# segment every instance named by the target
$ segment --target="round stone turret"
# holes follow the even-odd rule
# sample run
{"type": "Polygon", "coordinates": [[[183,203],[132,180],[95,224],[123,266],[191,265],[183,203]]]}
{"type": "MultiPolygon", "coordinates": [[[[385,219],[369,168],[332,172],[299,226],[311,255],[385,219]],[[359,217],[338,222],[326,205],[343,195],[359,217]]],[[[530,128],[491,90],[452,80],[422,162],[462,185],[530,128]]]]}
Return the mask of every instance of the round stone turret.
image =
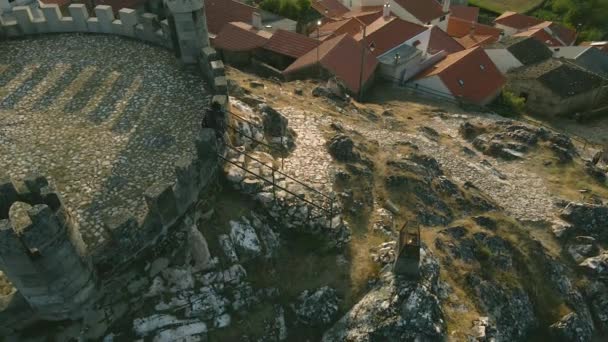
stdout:
{"type": "Polygon", "coordinates": [[[209,36],[207,26],[203,0],[164,0],[170,11],[169,22],[175,33],[174,42],[175,49],[178,53],[180,58],[184,63],[191,64],[197,63],[201,54],[202,48],[209,46],[209,36]]]}
{"type": "Polygon", "coordinates": [[[65,211],[57,194],[51,190],[46,179],[42,177],[31,177],[16,186],[9,180],[0,181],[0,268],[41,319],[54,320],[72,319],[80,316],[82,307],[92,298],[96,288],[97,279],[90,259],[87,255],[85,246],[78,229],[65,211]]]}

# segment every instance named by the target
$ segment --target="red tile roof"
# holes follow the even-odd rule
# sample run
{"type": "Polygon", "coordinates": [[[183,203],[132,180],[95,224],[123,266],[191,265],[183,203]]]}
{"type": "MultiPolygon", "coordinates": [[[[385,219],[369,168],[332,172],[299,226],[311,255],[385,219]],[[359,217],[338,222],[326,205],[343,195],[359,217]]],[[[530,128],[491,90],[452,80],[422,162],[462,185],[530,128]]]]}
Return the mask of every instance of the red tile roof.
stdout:
{"type": "Polygon", "coordinates": [[[450,16],[447,28],[447,32],[450,36],[455,37],[462,37],[468,35],[472,33],[475,35],[486,35],[491,36],[498,40],[500,37],[502,30],[497,28],[475,22],[467,21],[454,16],[450,16]]]}
{"type": "Polygon", "coordinates": [[[481,47],[477,47],[451,54],[441,61],[421,74],[417,79],[425,78],[433,76],[438,76],[455,97],[461,97],[469,101],[480,104],[499,91],[506,81],[505,77],[499,71],[485,52],[481,47]]]}
{"type": "Polygon", "coordinates": [[[429,22],[444,15],[442,7],[437,1],[433,0],[394,0],[397,5],[401,7],[423,23],[429,22]]]}
{"type": "Polygon", "coordinates": [[[297,33],[283,30],[277,30],[262,48],[267,50],[294,58],[298,58],[302,56],[319,45],[319,41],[297,33]]]}
{"type": "Polygon", "coordinates": [[[442,51],[444,51],[449,54],[457,52],[464,50],[463,46],[445,32],[436,26],[432,28],[429,43],[428,51],[433,54],[442,51]]]}
{"type": "Polygon", "coordinates": [[[477,7],[462,5],[450,5],[450,12],[452,17],[456,17],[470,22],[478,22],[479,8],[477,7]]]}
{"type": "Polygon", "coordinates": [[[349,11],[349,9],[337,0],[312,0],[311,3],[311,7],[324,16],[332,18],[339,17],[345,13],[349,11]]]}
{"type": "MultiPolygon", "coordinates": [[[[328,40],[319,45],[317,54],[317,49],[313,49],[298,59],[286,69],[284,71],[285,75],[293,74],[301,70],[314,67],[319,61],[322,67],[341,79],[352,92],[357,93],[360,87],[359,80],[361,74],[362,54],[362,45],[347,34],[342,35],[328,40]]],[[[363,72],[363,85],[371,78],[378,63],[377,59],[367,50],[365,53],[365,64],[363,72]]]]}
{"type": "Polygon", "coordinates": [[[576,39],[576,32],[558,24],[548,21],[546,21],[538,25],[531,27],[524,31],[516,33],[514,37],[533,37],[550,46],[556,46],[571,45],[576,39]]]}
{"type": "MultiPolygon", "coordinates": [[[[375,47],[373,53],[375,56],[379,56],[391,49],[402,44],[406,41],[427,30],[426,27],[406,21],[396,17],[380,17],[366,28],[366,35],[365,40],[368,45],[373,43],[375,47]]],[[[353,37],[358,41],[362,41],[363,37],[363,31],[353,37]]]]}
{"type": "Polygon", "coordinates": [[[499,24],[519,30],[528,28],[539,24],[544,21],[534,17],[532,17],[517,13],[518,12],[507,11],[493,21],[495,24],[499,24]]]}
{"type": "Polygon", "coordinates": [[[257,11],[257,9],[234,0],[205,0],[205,9],[208,29],[211,34],[218,34],[225,25],[230,22],[238,22],[251,23],[253,12],[257,11]]]}
{"type": "Polygon", "coordinates": [[[383,10],[382,6],[371,6],[369,7],[365,7],[350,11],[342,15],[343,18],[356,18],[366,25],[370,25],[372,23],[377,19],[382,16],[383,10]]]}
{"type": "Polygon", "coordinates": [[[317,30],[313,31],[308,37],[315,38],[319,37],[319,40],[324,40],[338,36],[345,33],[353,36],[362,30],[364,24],[356,18],[350,18],[327,23],[323,25],[317,30]]]}
{"type": "Polygon", "coordinates": [[[249,51],[263,46],[268,42],[272,35],[270,32],[255,29],[251,25],[241,22],[231,22],[224,26],[213,41],[214,47],[223,50],[235,52],[249,51]]]}
{"type": "Polygon", "coordinates": [[[467,35],[459,38],[455,38],[456,41],[466,49],[469,49],[475,47],[493,43],[497,41],[495,39],[493,36],[483,35],[467,35]]]}

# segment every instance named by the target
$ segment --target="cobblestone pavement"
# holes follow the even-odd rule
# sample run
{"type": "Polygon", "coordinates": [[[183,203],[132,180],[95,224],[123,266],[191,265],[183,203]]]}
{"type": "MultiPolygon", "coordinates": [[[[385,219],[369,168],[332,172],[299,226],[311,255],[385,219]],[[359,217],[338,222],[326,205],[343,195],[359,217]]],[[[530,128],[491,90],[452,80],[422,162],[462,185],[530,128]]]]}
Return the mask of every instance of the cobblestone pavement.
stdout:
{"type": "Polygon", "coordinates": [[[84,35],[53,35],[24,40],[2,42],[0,53],[0,153],[0,169],[16,180],[31,172],[36,172],[49,177],[63,197],[66,206],[77,220],[84,238],[90,247],[95,247],[108,238],[102,220],[119,210],[125,210],[140,218],[145,215],[144,190],[155,182],[173,181],[174,163],[181,155],[194,153],[194,136],[198,129],[203,112],[209,101],[202,78],[194,73],[184,69],[169,51],[117,37],[84,35]]]}
{"type": "MultiPolygon", "coordinates": [[[[517,219],[536,222],[550,220],[554,217],[553,212],[553,199],[543,179],[539,176],[530,172],[523,172],[517,162],[506,162],[487,157],[479,153],[473,156],[468,155],[461,150],[457,152],[452,148],[428,138],[423,133],[413,134],[383,128],[370,124],[359,124],[355,127],[344,123],[345,128],[353,129],[370,139],[378,141],[380,145],[388,149],[398,141],[408,141],[414,143],[420,148],[420,152],[432,156],[438,160],[444,170],[450,173],[451,177],[461,183],[468,181],[474,184],[491,197],[510,214],[517,219]],[[490,162],[491,166],[484,165],[484,159],[490,162]],[[506,176],[504,180],[500,178],[499,174],[506,176]]],[[[428,125],[440,133],[451,137],[454,141],[454,146],[465,146],[474,151],[473,146],[458,135],[458,128],[461,123],[472,118],[466,115],[454,115],[445,119],[436,117],[429,120],[428,125]]],[[[475,116],[475,120],[488,123],[500,119],[495,116],[475,116]]]]}
{"type": "Polygon", "coordinates": [[[289,119],[289,127],[293,129],[297,134],[296,147],[288,157],[284,159],[284,172],[290,175],[327,195],[332,191],[332,184],[333,162],[332,158],[329,154],[325,145],[326,141],[322,133],[321,127],[329,125],[330,121],[314,115],[312,113],[301,111],[291,107],[286,107],[278,109],[283,115],[289,119]]]}

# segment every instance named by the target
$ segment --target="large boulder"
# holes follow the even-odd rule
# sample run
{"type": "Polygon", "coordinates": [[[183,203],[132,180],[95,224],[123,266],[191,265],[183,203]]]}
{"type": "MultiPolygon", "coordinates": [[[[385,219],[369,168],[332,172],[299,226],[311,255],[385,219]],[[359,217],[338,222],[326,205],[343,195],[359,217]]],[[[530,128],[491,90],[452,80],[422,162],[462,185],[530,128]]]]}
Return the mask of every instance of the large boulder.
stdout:
{"type": "Polygon", "coordinates": [[[385,269],[375,287],[369,292],[346,314],[330,329],[325,332],[322,341],[331,342],[396,341],[440,341],[446,339],[446,327],[440,303],[435,293],[437,286],[439,267],[437,262],[427,249],[423,247],[421,251],[420,272],[420,277],[418,281],[413,281],[395,276],[389,269],[385,269]]]}
{"type": "Polygon", "coordinates": [[[268,105],[267,104],[263,104],[258,107],[263,120],[264,130],[266,134],[272,137],[279,137],[287,135],[288,131],[287,127],[288,125],[288,119],[280,113],[268,105]]]}
{"type": "Polygon", "coordinates": [[[589,235],[604,241],[608,240],[608,206],[595,204],[571,202],[564,208],[560,214],[560,217],[564,220],[569,222],[572,226],[573,233],[580,235],[589,235]]]}
{"type": "Polygon", "coordinates": [[[257,257],[262,254],[262,247],[260,241],[256,232],[249,222],[234,221],[230,221],[230,225],[231,229],[230,233],[230,237],[234,245],[240,261],[242,261],[257,257]]]}
{"type": "Polygon", "coordinates": [[[588,258],[579,264],[579,266],[588,271],[590,274],[602,277],[606,277],[608,274],[608,252],[604,252],[598,256],[588,258]]]}
{"type": "Polygon", "coordinates": [[[573,312],[566,315],[557,322],[550,326],[550,330],[556,341],[571,342],[583,342],[590,341],[593,333],[593,326],[590,326],[590,322],[584,319],[581,319],[577,313],[573,312]]]}
{"type": "Polygon", "coordinates": [[[291,306],[293,310],[299,323],[300,323],[306,326],[324,326],[329,324],[334,321],[338,312],[339,299],[335,289],[325,286],[313,291],[304,291],[297,299],[296,303],[291,306]]]}
{"type": "Polygon", "coordinates": [[[337,160],[343,162],[356,162],[361,159],[360,155],[355,149],[355,145],[352,139],[346,135],[338,134],[331,139],[328,146],[330,154],[337,160]]]}

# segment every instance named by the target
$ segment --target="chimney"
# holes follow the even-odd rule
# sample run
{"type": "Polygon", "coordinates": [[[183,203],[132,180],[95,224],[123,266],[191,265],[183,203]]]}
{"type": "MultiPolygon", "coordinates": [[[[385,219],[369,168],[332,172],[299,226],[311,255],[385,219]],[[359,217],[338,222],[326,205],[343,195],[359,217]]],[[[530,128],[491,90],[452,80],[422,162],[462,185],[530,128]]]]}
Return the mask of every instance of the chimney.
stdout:
{"type": "Polygon", "coordinates": [[[390,11],[390,5],[389,3],[385,3],[383,6],[383,16],[385,19],[389,17],[391,12],[390,11]]]}
{"type": "Polygon", "coordinates": [[[450,12],[451,1],[449,0],[443,0],[443,12],[446,13],[450,12]]]}
{"type": "Polygon", "coordinates": [[[253,12],[252,15],[252,26],[257,29],[259,30],[262,29],[262,18],[260,13],[258,12],[253,12]]]}

